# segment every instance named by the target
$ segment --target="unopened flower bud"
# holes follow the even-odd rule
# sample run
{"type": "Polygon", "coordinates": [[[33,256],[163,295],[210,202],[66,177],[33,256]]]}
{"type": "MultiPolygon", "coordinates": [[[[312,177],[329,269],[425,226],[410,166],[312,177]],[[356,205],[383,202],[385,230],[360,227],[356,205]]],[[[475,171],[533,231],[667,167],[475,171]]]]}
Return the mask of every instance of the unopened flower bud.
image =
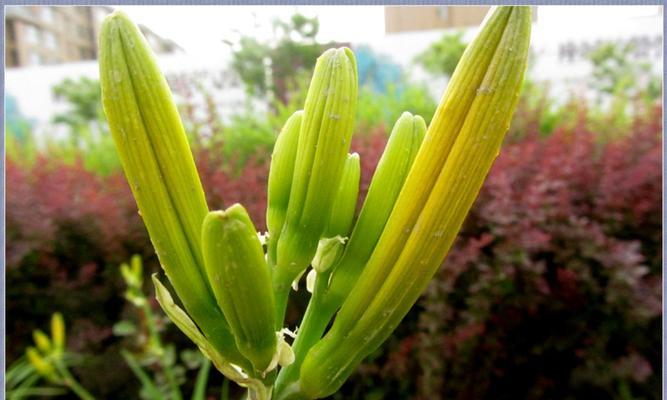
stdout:
{"type": "Polygon", "coordinates": [[[44,359],[34,347],[28,347],[26,350],[26,356],[31,364],[38,374],[52,382],[56,380],[56,376],[54,367],[45,359],[44,359]]]}
{"type": "Polygon", "coordinates": [[[327,226],[322,236],[326,238],[331,238],[336,236],[347,237],[351,229],[355,213],[359,190],[360,172],[360,161],[358,153],[353,153],[348,155],[343,168],[343,171],[334,200],[327,226]]]}
{"type": "Polygon", "coordinates": [[[276,351],[274,301],[269,268],[264,257],[264,253],[255,228],[246,211],[241,205],[236,204],[223,211],[210,212],[205,219],[202,228],[202,243],[206,270],[216,299],[229,323],[239,350],[253,365],[256,371],[264,371],[270,364],[276,351]]]}
{"type": "Polygon", "coordinates": [[[367,195],[349,241],[340,260],[334,268],[325,300],[332,313],[341,305],[344,299],[351,290],[373,250],[383,230],[423,140],[426,130],[426,124],[422,117],[405,112],[397,121],[393,128],[382,156],[379,162],[370,184],[367,195]]]}
{"type": "Polygon", "coordinates": [[[115,11],[104,19],[100,34],[100,78],[103,106],[122,166],[161,264],[183,304],[202,331],[220,352],[242,365],[245,361],[236,348],[227,323],[221,311],[217,306],[210,287],[206,279],[201,251],[201,225],[208,210],[203,190],[180,118],[165,78],[159,69],[149,45],[135,24],[122,12],[115,11]]]}
{"type": "Polygon", "coordinates": [[[267,215],[266,219],[269,235],[268,254],[270,265],[275,265],[278,240],[286,217],[294,171],[294,167],[303,111],[297,111],[287,120],[276,141],[271,158],[271,163],[268,180],[267,201],[267,215]]]}
{"type": "Polygon", "coordinates": [[[357,78],[356,61],[352,52],[346,48],[326,50],[318,59],[305,102],[286,219],[278,242],[276,267],[273,276],[274,289],[276,293],[277,320],[282,320],[290,285],[294,279],[306,269],[315,254],[318,242],[326,228],[349,148],[356,111],[357,93],[357,78]]]}
{"type": "Polygon", "coordinates": [[[51,352],[52,348],[51,339],[50,341],[49,337],[42,331],[38,329],[33,331],[33,338],[37,348],[42,354],[47,354],[51,352]]]}
{"type": "Polygon", "coordinates": [[[57,353],[62,353],[64,350],[66,345],[65,340],[65,325],[63,317],[61,313],[57,312],[52,315],[51,320],[51,336],[53,344],[54,350],[57,353]]]}

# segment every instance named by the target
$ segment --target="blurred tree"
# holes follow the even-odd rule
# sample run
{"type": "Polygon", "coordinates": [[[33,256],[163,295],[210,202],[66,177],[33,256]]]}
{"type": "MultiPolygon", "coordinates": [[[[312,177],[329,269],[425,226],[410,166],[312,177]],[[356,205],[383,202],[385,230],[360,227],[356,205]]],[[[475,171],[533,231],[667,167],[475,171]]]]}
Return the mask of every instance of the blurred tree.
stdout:
{"type": "Polygon", "coordinates": [[[120,163],[107,125],[102,106],[100,85],[98,80],[82,77],[77,80],[67,78],[53,87],[52,91],[55,98],[64,102],[67,107],[65,111],[54,115],[52,123],[64,125],[68,128],[67,136],[62,140],[47,137],[47,148],[69,162],[73,162],[78,159],[82,160],[86,169],[105,175],[112,173],[120,168],[120,163]]]}
{"type": "Polygon", "coordinates": [[[651,72],[651,65],[647,62],[638,62],[633,58],[634,43],[619,44],[610,42],[602,45],[593,50],[588,56],[593,68],[591,75],[590,85],[592,89],[596,90],[598,101],[601,102],[610,97],[622,97],[626,99],[635,97],[639,95],[650,101],[656,101],[661,95],[661,80],[651,72]]]}
{"type": "Polygon", "coordinates": [[[238,42],[238,49],[234,51],[232,66],[245,84],[249,94],[253,96],[274,96],[283,104],[289,102],[289,88],[297,85],[298,76],[305,71],[310,71],[314,66],[317,58],[323,50],[332,46],[320,44],[315,40],[319,29],[319,20],[315,17],[309,18],[300,14],[294,14],[288,21],[274,20],[273,25],[276,40],[272,42],[263,42],[249,36],[242,36],[238,42]]]}
{"type": "Polygon", "coordinates": [[[636,62],[635,51],[635,44],[631,42],[625,44],[609,42],[596,47],[588,54],[588,58],[592,64],[592,70],[589,85],[594,92],[597,109],[593,110],[597,119],[607,126],[628,127],[632,120],[632,114],[651,109],[655,103],[661,99],[662,95],[661,87],[662,82],[660,77],[653,73],[650,62],[636,62]],[[605,115],[610,117],[601,117],[605,115]]]}
{"type": "Polygon", "coordinates": [[[53,118],[53,123],[68,125],[73,133],[79,131],[83,128],[87,128],[94,126],[102,130],[102,122],[104,119],[101,101],[101,92],[99,81],[85,77],[81,77],[78,81],[68,78],[52,88],[54,97],[59,100],[64,100],[69,106],[67,111],[62,113],[56,114],[53,118]]]}
{"type": "Polygon", "coordinates": [[[440,40],[433,43],[423,52],[416,57],[415,61],[422,65],[428,71],[432,73],[449,77],[452,75],[467,45],[462,39],[463,33],[459,32],[452,34],[445,34],[440,40]]]}

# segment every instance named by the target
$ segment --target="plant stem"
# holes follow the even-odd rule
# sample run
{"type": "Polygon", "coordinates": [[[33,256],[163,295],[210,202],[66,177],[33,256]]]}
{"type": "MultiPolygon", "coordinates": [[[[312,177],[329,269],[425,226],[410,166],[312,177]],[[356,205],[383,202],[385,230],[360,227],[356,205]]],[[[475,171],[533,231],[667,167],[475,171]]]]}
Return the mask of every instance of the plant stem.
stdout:
{"type": "Polygon", "coordinates": [[[295,355],[295,359],[292,364],[281,370],[276,381],[275,391],[277,397],[292,383],[298,380],[298,376],[302,362],[310,349],[322,336],[335,312],[336,308],[331,306],[331,304],[326,302],[326,291],[330,273],[323,275],[318,275],[314,292],[309,303],[303,319],[299,328],[297,336],[292,346],[292,349],[295,355]]]}
{"type": "Polygon", "coordinates": [[[274,293],[276,320],[275,319],[276,326],[276,330],[281,330],[283,327],[292,281],[280,271],[285,270],[277,267],[272,270],[272,284],[274,293]]]}
{"type": "Polygon", "coordinates": [[[229,400],[229,384],[230,380],[223,376],[223,381],[221,389],[221,400],[229,400]]]}
{"type": "Polygon", "coordinates": [[[264,385],[260,383],[260,384],[248,386],[248,400],[270,400],[272,396],[272,388],[264,385]]]}
{"type": "Polygon", "coordinates": [[[60,374],[63,380],[64,385],[74,392],[80,399],[85,400],[96,400],[84,387],[79,384],[64,365],[62,365],[60,361],[55,361],[54,364],[56,368],[60,374]]]}

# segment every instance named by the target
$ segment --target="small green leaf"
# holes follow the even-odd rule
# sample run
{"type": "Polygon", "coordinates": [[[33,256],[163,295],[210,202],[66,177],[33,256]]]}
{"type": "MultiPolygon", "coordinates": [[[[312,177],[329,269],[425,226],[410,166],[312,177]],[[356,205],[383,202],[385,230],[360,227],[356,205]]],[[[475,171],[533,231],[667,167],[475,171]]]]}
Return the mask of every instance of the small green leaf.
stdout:
{"type": "Polygon", "coordinates": [[[137,329],[134,323],[130,321],[126,320],[122,320],[113,325],[112,330],[113,334],[117,336],[129,336],[133,335],[137,333],[137,329]]]}

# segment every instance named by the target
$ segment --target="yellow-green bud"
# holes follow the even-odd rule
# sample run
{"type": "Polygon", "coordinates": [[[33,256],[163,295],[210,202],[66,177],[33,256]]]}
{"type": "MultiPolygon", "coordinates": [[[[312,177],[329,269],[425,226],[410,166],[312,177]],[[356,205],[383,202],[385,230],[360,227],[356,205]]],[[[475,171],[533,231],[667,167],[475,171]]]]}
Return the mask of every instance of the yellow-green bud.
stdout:
{"type": "Polygon", "coordinates": [[[333,270],[329,287],[326,292],[324,302],[334,311],[341,305],[344,299],[351,290],[373,250],[380,236],[423,140],[426,130],[426,124],[422,117],[405,112],[397,121],[393,128],[382,156],[371,181],[367,195],[348,243],[341,258],[333,270]]]}
{"type": "Polygon", "coordinates": [[[51,320],[51,336],[53,344],[54,350],[57,353],[62,353],[66,347],[65,338],[65,325],[63,317],[61,313],[57,312],[52,315],[51,320]]]}
{"type": "Polygon", "coordinates": [[[321,274],[330,268],[342,253],[353,221],[356,207],[359,189],[360,171],[360,162],[358,153],[348,155],[328,223],[322,239],[320,239],[315,255],[312,261],[313,268],[321,274]]]}
{"type": "Polygon", "coordinates": [[[51,339],[50,341],[49,337],[42,331],[38,329],[33,331],[33,338],[38,350],[43,354],[47,354],[51,352],[52,348],[51,339]]]}
{"type": "Polygon", "coordinates": [[[322,398],[337,390],[359,362],[378,347],[395,328],[414,303],[444,259],[478,192],[498,152],[514,111],[526,66],[530,36],[530,7],[501,7],[495,9],[477,38],[470,44],[456,70],[381,237],[373,253],[352,292],[344,302],[332,327],[322,340],[311,349],[301,368],[300,388],[310,398],[322,398]]]}
{"type": "Polygon", "coordinates": [[[478,95],[480,87],[495,55],[513,9],[512,7],[499,7],[491,16],[478,35],[466,49],[449,83],[406,180],[372,255],[362,273],[367,279],[359,280],[344,304],[349,304],[336,316],[340,326],[351,327],[367,308],[399,257],[405,243],[412,232],[436,181],[442,170],[453,145],[457,138],[473,102],[478,95]]]}
{"type": "Polygon", "coordinates": [[[142,281],[143,269],[142,257],[136,254],[131,257],[131,265],[132,273],[136,276],[137,276],[139,281],[142,281]]]}
{"type": "Polygon", "coordinates": [[[105,18],[100,34],[100,76],[103,106],[122,166],[161,264],[183,304],[205,335],[222,354],[240,365],[247,364],[234,345],[228,325],[216,303],[205,277],[200,240],[202,222],[208,211],[204,194],[182,124],[166,80],[160,71],[148,44],[136,26],[122,12],[116,11],[105,18]]]}
{"type": "Polygon", "coordinates": [[[314,270],[307,275],[307,289],[314,294],[307,312],[318,313],[317,324],[308,326],[313,331],[304,336],[298,336],[299,353],[294,364],[283,371],[276,382],[276,388],[280,389],[297,378],[297,373],[306,351],[319,340],[331,319],[353,287],[380,236],[424,137],[426,128],[423,118],[404,112],[397,121],[392,130],[382,156],[379,161],[371,181],[367,195],[356,223],[347,244],[334,239],[320,240],[317,253],[312,263],[314,270]],[[330,269],[332,274],[322,274],[330,269]]]}
{"type": "Polygon", "coordinates": [[[322,236],[326,238],[332,238],[336,236],[347,237],[351,229],[355,213],[359,190],[360,172],[360,161],[358,153],[353,153],[348,155],[343,168],[343,171],[334,200],[327,226],[322,236]]]}
{"type": "Polygon", "coordinates": [[[267,227],[269,234],[268,255],[270,264],[275,266],[277,245],[285,219],[289,200],[299,135],[303,113],[303,111],[297,111],[286,122],[277,139],[272,154],[268,180],[267,201],[267,227]]]}
{"type": "Polygon", "coordinates": [[[129,266],[127,263],[122,263],[120,266],[121,276],[122,276],[125,283],[128,287],[135,287],[136,285],[136,279],[129,266]]]}
{"type": "Polygon", "coordinates": [[[265,260],[263,251],[256,230],[245,209],[238,203],[223,211],[210,212],[205,219],[202,228],[202,243],[206,270],[216,299],[230,325],[238,348],[245,357],[250,360],[256,371],[262,372],[268,367],[275,354],[277,342],[275,331],[274,301],[269,268],[265,260]]]}
{"type": "Polygon", "coordinates": [[[328,50],[318,58],[305,102],[286,220],[278,242],[277,265],[274,281],[276,291],[285,293],[294,279],[304,271],[314,256],[318,243],[327,225],[334,200],[342,174],[350,143],[356,111],[357,85],[356,61],[352,52],[346,48],[328,50]]]}
{"type": "Polygon", "coordinates": [[[41,356],[37,350],[33,347],[28,347],[26,350],[26,355],[30,363],[37,372],[40,375],[46,378],[51,381],[55,381],[56,377],[54,367],[41,356]]]}
{"type": "Polygon", "coordinates": [[[324,273],[330,269],[343,252],[343,251],[347,238],[339,236],[329,238],[325,238],[320,240],[316,254],[312,262],[313,269],[319,273],[324,273]]]}

